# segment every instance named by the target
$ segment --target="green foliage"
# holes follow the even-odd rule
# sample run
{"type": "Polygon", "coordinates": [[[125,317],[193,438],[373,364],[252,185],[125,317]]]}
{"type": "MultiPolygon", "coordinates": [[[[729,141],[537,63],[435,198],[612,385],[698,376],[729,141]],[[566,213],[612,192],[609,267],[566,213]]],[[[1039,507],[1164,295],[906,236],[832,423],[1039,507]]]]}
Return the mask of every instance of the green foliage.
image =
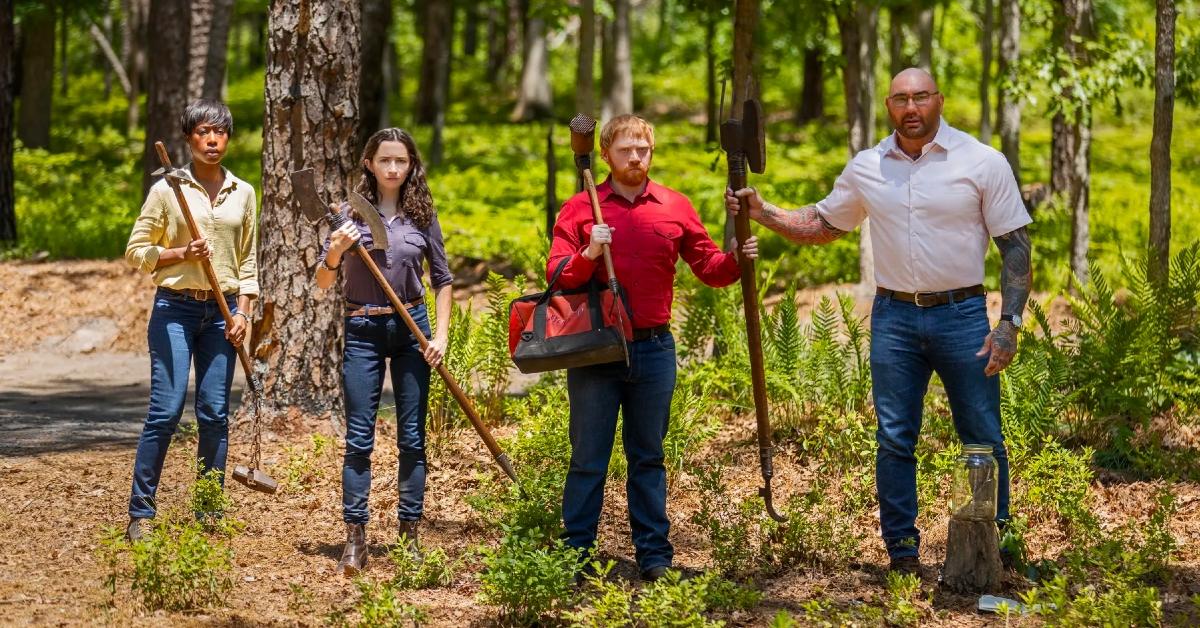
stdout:
{"type": "Polygon", "coordinates": [[[789,498],[783,513],[787,523],[766,522],[770,544],[764,551],[777,566],[786,567],[796,565],[812,567],[833,571],[844,568],[857,557],[863,537],[860,527],[856,525],[856,519],[863,513],[851,504],[837,505],[832,501],[839,493],[820,483],[806,493],[789,498]]]}
{"type": "Polygon", "coordinates": [[[336,443],[331,439],[319,434],[312,434],[308,447],[294,446],[285,446],[282,478],[285,491],[299,493],[309,490],[327,477],[328,469],[332,467],[333,455],[336,451],[336,443]]]}
{"type": "MultiPolygon", "coordinates": [[[[882,607],[864,604],[855,604],[847,609],[840,609],[833,602],[820,600],[809,600],[802,605],[805,621],[803,625],[824,628],[839,628],[847,626],[875,626],[884,625],[884,613],[882,607]]],[[[782,611],[775,618],[771,624],[773,628],[789,628],[799,625],[789,616],[784,616],[782,611]]]]}
{"type": "Polygon", "coordinates": [[[736,501],[722,482],[723,465],[718,463],[691,469],[697,480],[700,496],[700,509],[691,516],[691,522],[705,530],[710,544],[710,550],[714,564],[719,572],[728,576],[746,576],[761,567],[763,559],[758,550],[762,540],[758,537],[759,523],[762,517],[762,502],[757,497],[736,501]]]}
{"type": "Polygon", "coordinates": [[[711,620],[704,615],[713,610],[728,611],[753,607],[761,601],[761,593],[726,580],[711,572],[689,579],[683,579],[678,571],[669,570],[666,575],[643,589],[633,616],[640,624],[653,628],[661,627],[682,628],[705,628],[723,626],[724,622],[711,620]]]}
{"type": "Polygon", "coordinates": [[[147,610],[187,611],[224,606],[226,593],[232,588],[232,552],[228,540],[216,535],[210,536],[198,521],[161,516],[153,528],[138,541],[130,544],[124,540],[122,529],[107,528],[101,541],[100,558],[105,567],[104,586],[111,597],[126,585],[141,607],[147,610]]]}
{"type": "Polygon", "coordinates": [[[505,620],[524,625],[530,625],[541,619],[556,618],[572,606],[575,595],[574,579],[581,557],[581,552],[564,544],[561,540],[555,539],[548,544],[537,533],[514,530],[505,535],[498,547],[482,550],[484,570],[480,575],[480,602],[499,606],[505,620]]]}
{"type": "Polygon", "coordinates": [[[404,539],[401,540],[389,550],[389,557],[395,569],[395,574],[389,584],[399,590],[409,590],[445,587],[453,583],[455,569],[445,551],[439,548],[414,552],[409,549],[404,539]]]}
{"type": "Polygon", "coordinates": [[[196,518],[200,522],[208,529],[218,530],[231,535],[237,525],[234,520],[224,518],[231,505],[231,501],[222,486],[223,472],[216,469],[211,469],[207,472],[202,472],[202,461],[196,460],[197,480],[188,488],[188,499],[190,507],[196,518]]]}
{"type": "Polygon", "coordinates": [[[889,572],[886,577],[886,594],[884,613],[885,620],[889,625],[896,626],[914,627],[918,625],[922,616],[922,610],[917,604],[920,593],[920,579],[914,574],[901,574],[897,572],[889,572]]]}
{"type": "Polygon", "coordinates": [[[633,592],[629,586],[621,582],[610,581],[608,577],[616,563],[611,560],[603,564],[593,562],[594,572],[586,577],[584,590],[585,602],[578,608],[563,614],[573,628],[621,628],[633,625],[633,592]]]}
{"type": "Polygon", "coordinates": [[[419,607],[403,603],[396,598],[397,588],[386,582],[375,582],[365,579],[360,579],[355,582],[360,595],[353,609],[358,621],[342,623],[359,628],[373,628],[378,626],[399,628],[410,626],[420,626],[429,621],[428,613],[419,607]]]}
{"type": "Polygon", "coordinates": [[[1090,489],[1094,476],[1090,466],[1091,450],[1087,449],[1077,452],[1067,449],[1057,442],[1048,440],[1039,452],[1033,455],[1021,475],[1021,486],[1025,488],[1023,501],[1033,517],[1042,521],[1047,513],[1054,513],[1074,532],[1089,535],[1094,532],[1098,524],[1090,508],[1090,489]]]}

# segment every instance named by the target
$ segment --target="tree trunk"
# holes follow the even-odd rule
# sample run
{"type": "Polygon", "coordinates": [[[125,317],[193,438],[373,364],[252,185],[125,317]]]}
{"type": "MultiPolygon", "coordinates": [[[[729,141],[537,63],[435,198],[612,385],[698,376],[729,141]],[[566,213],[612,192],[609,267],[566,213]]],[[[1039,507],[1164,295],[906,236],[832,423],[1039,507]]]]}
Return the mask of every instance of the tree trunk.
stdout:
{"type": "MultiPolygon", "coordinates": [[[[824,108],[825,102],[823,53],[821,48],[815,46],[804,50],[801,102],[797,112],[796,121],[798,125],[820,119],[824,116],[824,108]]],[[[823,31],[820,39],[824,38],[823,31]]]]}
{"type": "Polygon", "coordinates": [[[1164,283],[1169,277],[1171,222],[1171,141],[1173,132],[1175,33],[1176,9],[1174,0],[1157,0],[1155,59],[1155,95],[1153,133],[1150,153],[1151,169],[1149,264],[1151,278],[1164,283]]]}
{"type": "Polygon", "coordinates": [[[746,99],[757,97],[759,90],[755,69],[755,58],[754,44],[760,9],[760,0],[736,0],[734,14],[733,50],[732,59],[732,88],[731,117],[741,120],[743,103],[746,99]]]}
{"type": "MultiPolygon", "coordinates": [[[[1052,191],[1064,193],[1072,213],[1072,227],[1070,243],[1070,263],[1072,271],[1082,285],[1088,282],[1087,253],[1089,238],[1089,209],[1091,118],[1091,107],[1077,91],[1080,87],[1071,85],[1059,97],[1076,101],[1078,107],[1069,121],[1064,115],[1056,115],[1053,122],[1052,154],[1052,191]]],[[[1061,0],[1063,9],[1062,46],[1069,59],[1078,67],[1084,67],[1090,62],[1082,42],[1094,37],[1092,0],[1061,0]]]]}
{"type": "Polygon", "coordinates": [[[257,317],[272,320],[270,329],[256,330],[250,349],[255,358],[255,368],[262,378],[268,418],[326,415],[336,422],[343,420],[340,371],[342,299],[338,288],[316,291],[311,282],[327,226],[316,229],[298,217],[289,176],[290,171],[313,167],[319,190],[327,202],[343,198],[344,190],[357,182],[359,170],[355,144],[358,123],[360,3],[356,2],[330,3],[313,0],[274,0],[270,8],[270,34],[267,55],[259,261],[262,309],[257,317]],[[274,316],[276,310],[287,315],[274,316]]]}
{"type": "Polygon", "coordinates": [[[208,46],[205,52],[206,60],[201,95],[205,98],[216,100],[221,100],[224,86],[227,67],[229,40],[229,32],[233,8],[234,0],[213,0],[214,11],[209,25],[208,46]]]}
{"type": "Polygon", "coordinates": [[[589,116],[595,116],[595,81],[594,76],[596,31],[595,0],[580,0],[580,15],[579,42],[576,81],[575,107],[577,113],[583,113],[589,116]]]}
{"type": "Polygon", "coordinates": [[[436,124],[438,119],[444,116],[444,110],[448,97],[449,64],[450,64],[454,14],[452,0],[430,0],[423,5],[424,15],[422,33],[423,43],[419,86],[416,105],[416,124],[436,124]]]}
{"type": "Polygon", "coordinates": [[[889,70],[890,76],[894,77],[912,64],[904,53],[905,32],[908,8],[894,5],[888,7],[889,23],[889,60],[890,66],[889,70]]]}
{"type": "Polygon", "coordinates": [[[93,22],[89,22],[89,33],[95,42],[107,64],[106,78],[115,74],[127,98],[132,92],[132,86],[129,78],[121,62],[104,31],[93,22]]]}
{"type": "Polygon", "coordinates": [[[69,41],[68,32],[68,22],[70,7],[65,3],[61,3],[58,7],[58,13],[60,20],[60,24],[57,36],[57,40],[60,46],[59,57],[60,83],[60,95],[64,97],[68,95],[69,76],[68,51],[69,41]]]}
{"type": "Polygon", "coordinates": [[[464,8],[465,14],[465,21],[463,33],[463,55],[467,58],[472,58],[476,55],[478,48],[480,17],[480,11],[479,6],[470,3],[464,8]]]}
{"type": "Polygon", "coordinates": [[[991,90],[991,72],[994,32],[994,0],[981,0],[981,30],[980,37],[981,59],[981,73],[979,86],[980,108],[980,127],[979,136],[981,143],[990,144],[992,135],[990,94],[991,90]]]}
{"type": "Polygon", "coordinates": [[[544,18],[536,17],[527,19],[525,27],[525,45],[521,80],[517,104],[510,117],[513,122],[520,122],[549,117],[553,115],[553,95],[549,81],[548,60],[548,45],[544,18]]]}
{"type": "Polygon", "coordinates": [[[126,123],[126,135],[131,137],[139,126],[140,114],[139,98],[145,83],[145,47],[147,39],[147,21],[149,9],[149,0],[122,0],[122,61],[130,82],[130,89],[127,94],[128,100],[126,123]]]}
{"type": "Polygon", "coordinates": [[[189,14],[190,2],[186,0],[156,0],[150,4],[149,25],[149,75],[147,95],[147,118],[143,162],[143,197],[155,179],[150,174],[161,165],[154,146],[155,141],[164,141],[174,164],[181,165],[190,162],[190,154],[179,127],[179,119],[187,104],[189,35],[190,25],[189,14]]]}
{"type": "Polygon", "coordinates": [[[998,92],[997,113],[998,132],[1001,139],[1001,148],[1019,184],[1021,179],[1020,170],[1020,147],[1019,143],[1021,114],[1021,106],[1020,99],[1011,86],[1018,79],[1017,75],[1020,47],[1020,29],[1021,17],[1019,0],[1000,0],[1000,52],[998,70],[1000,85],[998,92]]]}
{"type": "Polygon", "coordinates": [[[492,4],[487,10],[487,42],[488,48],[487,73],[494,83],[499,83],[499,76],[506,63],[507,41],[507,29],[505,25],[505,16],[507,12],[503,12],[492,4]]]}
{"type": "Polygon", "coordinates": [[[950,590],[960,593],[973,593],[996,592],[1002,585],[1003,569],[999,553],[999,540],[996,524],[991,521],[969,521],[952,518],[949,523],[946,556],[943,572],[943,582],[950,590]]]}
{"type": "Polygon", "coordinates": [[[546,198],[545,203],[545,232],[548,239],[552,241],[554,226],[556,222],[559,205],[556,194],[556,173],[557,163],[555,158],[553,136],[554,126],[550,123],[547,127],[545,160],[547,171],[545,187],[546,198]]]}
{"type": "Polygon", "coordinates": [[[362,0],[360,4],[361,12],[361,77],[358,100],[360,115],[359,134],[355,142],[355,150],[364,146],[367,139],[376,129],[386,127],[387,89],[384,68],[385,57],[388,52],[388,36],[390,31],[392,11],[392,0],[362,0]]]}
{"type": "Polygon", "coordinates": [[[210,29],[216,9],[216,0],[191,0],[188,68],[186,89],[187,93],[186,97],[188,104],[202,97],[208,57],[210,29]]]}
{"type": "Polygon", "coordinates": [[[631,15],[630,0],[612,0],[613,18],[611,25],[611,37],[608,43],[611,51],[611,64],[605,69],[606,73],[611,70],[611,78],[606,77],[607,88],[603,95],[601,118],[606,121],[618,115],[633,112],[632,46],[631,15]]]}
{"type": "MultiPolygon", "coordinates": [[[[100,56],[106,64],[104,71],[104,98],[106,101],[111,97],[112,87],[112,80],[115,66],[108,64],[115,57],[115,53],[112,57],[107,57],[102,49],[100,56]]],[[[113,20],[109,4],[105,1],[104,6],[105,12],[101,20],[102,28],[100,31],[104,36],[105,42],[111,42],[113,38],[113,20]]],[[[123,66],[119,71],[124,72],[123,66]]],[[[112,52],[110,45],[109,52],[112,52]]]]}
{"type": "Polygon", "coordinates": [[[38,7],[25,14],[22,24],[21,35],[22,40],[20,100],[21,105],[18,113],[17,130],[18,137],[27,148],[49,148],[51,119],[51,108],[53,100],[53,72],[55,52],[55,27],[54,10],[52,5],[38,7]]]}
{"type": "Polygon", "coordinates": [[[930,4],[917,12],[917,29],[919,44],[917,66],[932,74],[932,48],[935,4],[930,4]]]}
{"type": "Polygon", "coordinates": [[[17,229],[15,211],[13,152],[13,110],[15,87],[15,55],[16,45],[14,23],[13,2],[0,2],[0,242],[14,244],[17,239],[17,229]]]}
{"type": "Polygon", "coordinates": [[[715,37],[717,23],[714,17],[706,14],[703,18],[705,25],[706,91],[706,143],[711,145],[719,142],[718,129],[721,122],[718,118],[719,114],[719,107],[717,90],[715,37]]]}
{"type": "MultiPolygon", "coordinates": [[[[843,82],[849,128],[848,147],[851,157],[874,144],[875,102],[874,67],[877,49],[877,34],[878,6],[871,2],[857,0],[853,5],[839,9],[837,16],[843,52],[846,62],[843,72],[843,82]]],[[[868,220],[863,223],[860,233],[860,290],[865,293],[874,285],[874,266],[868,220]]]]}

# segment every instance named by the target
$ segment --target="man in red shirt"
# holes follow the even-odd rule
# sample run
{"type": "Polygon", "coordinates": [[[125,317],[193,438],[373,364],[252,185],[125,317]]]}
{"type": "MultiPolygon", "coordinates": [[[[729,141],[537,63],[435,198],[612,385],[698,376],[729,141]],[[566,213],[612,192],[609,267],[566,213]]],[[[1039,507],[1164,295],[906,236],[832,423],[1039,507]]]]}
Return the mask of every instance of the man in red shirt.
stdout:
{"type": "MultiPolygon", "coordinates": [[[[676,377],[675,344],[669,328],[676,262],[681,256],[704,283],[716,287],[730,285],[741,276],[735,252],[722,252],[712,240],[688,198],[648,179],[654,146],[654,130],[645,120],[628,114],[611,119],[601,130],[601,156],[611,169],[611,176],[596,188],[604,222],[596,225],[586,190],[566,201],[555,224],[547,268],[547,278],[567,259],[556,287],[567,289],[578,287],[590,280],[608,282],[601,258],[603,244],[610,244],[615,274],[626,293],[635,335],[629,346],[630,365],[621,362],[568,369],[572,455],[563,498],[564,538],[568,545],[590,552],[594,549],[608,465],[614,442],[618,410],[624,417],[622,437],[627,461],[628,509],[636,558],[643,580],[658,580],[672,564],[673,554],[666,511],[666,478],[663,449],[676,377]]],[[[742,251],[748,258],[757,258],[756,240],[751,238],[742,251]]]]}

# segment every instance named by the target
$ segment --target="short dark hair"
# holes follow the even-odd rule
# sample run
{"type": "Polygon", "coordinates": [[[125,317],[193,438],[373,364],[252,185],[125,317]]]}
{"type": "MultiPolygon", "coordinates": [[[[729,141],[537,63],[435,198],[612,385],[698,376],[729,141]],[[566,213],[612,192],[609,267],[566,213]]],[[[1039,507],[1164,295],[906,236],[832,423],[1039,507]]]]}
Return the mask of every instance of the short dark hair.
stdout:
{"type": "Polygon", "coordinates": [[[181,115],[180,120],[181,129],[184,136],[190,135],[195,128],[201,124],[208,123],[224,129],[231,136],[233,129],[233,118],[228,106],[219,101],[210,99],[199,99],[189,104],[181,115]]]}

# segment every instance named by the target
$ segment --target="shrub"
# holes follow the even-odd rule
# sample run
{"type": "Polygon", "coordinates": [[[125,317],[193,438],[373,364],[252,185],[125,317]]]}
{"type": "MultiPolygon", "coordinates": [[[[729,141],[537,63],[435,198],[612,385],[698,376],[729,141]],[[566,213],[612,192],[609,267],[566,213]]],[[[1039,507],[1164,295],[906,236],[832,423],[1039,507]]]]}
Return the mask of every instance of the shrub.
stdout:
{"type": "Polygon", "coordinates": [[[514,530],[507,533],[497,548],[483,550],[484,569],[480,576],[479,600],[485,603],[499,606],[506,620],[527,625],[540,619],[556,617],[572,606],[575,595],[574,579],[581,557],[581,551],[568,547],[558,538],[545,545],[538,534],[514,530]]]}
{"type": "Polygon", "coordinates": [[[920,593],[920,579],[914,574],[902,574],[895,572],[889,572],[886,577],[886,588],[887,592],[884,611],[884,619],[889,625],[898,626],[918,626],[923,612],[916,603],[920,593]]]}
{"type": "Polygon", "coordinates": [[[282,478],[285,489],[290,492],[302,492],[310,489],[319,482],[325,479],[332,462],[332,456],[336,450],[334,440],[319,434],[312,434],[308,447],[285,446],[282,478]]]}
{"type": "Polygon", "coordinates": [[[855,522],[858,513],[837,507],[831,500],[837,494],[820,484],[804,495],[790,497],[784,511],[785,523],[777,523],[773,520],[763,521],[769,531],[770,547],[764,549],[775,565],[782,567],[796,564],[829,569],[838,569],[846,566],[855,558],[863,538],[855,522]]]}
{"type": "Polygon", "coordinates": [[[389,549],[389,557],[395,569],[395,574],[390,581],[391,586],[400,590],[424,589],[449,586],[454,581],[454,568],[444,550],[438,548],[417,553],[410,550],[403,540],[389,549]]]}
{"type": "Polygon", "coordinates": [[[357,628],[420,626],[428,621],[428,614],[421,608],[400,602],[396,596],[396,590],[388,583],[378,583],[359,578],[355,583],[359,590],[360,595],[353,610],[359,619],[351,624],[357,628]]]}
{"type": "Polygon", "coordinates": [[[1075,534],[1091,535],[1099,525],[1089,507],[1090,487],[1094,477],[1090,465],[1091,451],[1087,448],[1077,453],[1067,449],[1055,441],[1047,440],[1040,451],[1034,455],[1021,475],[1021,485],[1024,489],[1025,501],[1030,513],[1039,518],[1041,513],[1054,512],[1075,534]]]}
{"type": "Polygon", "coordinates": [[[225,539],[208,537],[199,521],[175,520],[168,516],[161,516],[159,522],[137,542],[128,545],[123,538],[123,530],[112,528],[106,530],[101,546],[101,558],[107,569],[103,584],[111,596],[115,596],[117,588],[126,582],[141,606],[147,610],[181,611],[223,606],[226,594],[232,587],[232,550],[225,539]]]}
{"type": "Polygon", "coordinates": [[[612,561],[602,564],[593,561],[594,573],[587,576],[585,589],[586,603],[572,611],[565,613],[565,618],[570,621],[573,628],[622,628],[633,624],[632,606],[633,602],[633,592],[627,585],[607,580],[608,575],[616,564],[612,561]]]}

